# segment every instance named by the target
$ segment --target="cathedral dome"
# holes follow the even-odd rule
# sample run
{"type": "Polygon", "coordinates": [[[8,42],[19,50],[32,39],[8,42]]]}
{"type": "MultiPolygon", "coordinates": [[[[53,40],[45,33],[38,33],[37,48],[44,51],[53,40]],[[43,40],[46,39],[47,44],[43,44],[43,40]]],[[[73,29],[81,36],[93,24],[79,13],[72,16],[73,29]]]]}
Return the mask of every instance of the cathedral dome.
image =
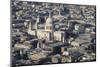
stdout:
{"type": "Polygon", "coordinates": [[[52,24],[53,23],[52,12],[49,11],[49,16],[46,21],[47,26],[48,24],[52,24]]]}
{"type": "Polygon", "coordinates": [[[46,21],[45,28],[46,31],[53,31],[54,27],[53,23],[53,19],[51,15],[51,12],[49,12],[49,16],[46,21]]]}
{"type": "Polygon", "coordinates": [[[52,24],[53,23],[53,19],[50,17],[48,17],[46,21],[46,24],[52,24]]]}

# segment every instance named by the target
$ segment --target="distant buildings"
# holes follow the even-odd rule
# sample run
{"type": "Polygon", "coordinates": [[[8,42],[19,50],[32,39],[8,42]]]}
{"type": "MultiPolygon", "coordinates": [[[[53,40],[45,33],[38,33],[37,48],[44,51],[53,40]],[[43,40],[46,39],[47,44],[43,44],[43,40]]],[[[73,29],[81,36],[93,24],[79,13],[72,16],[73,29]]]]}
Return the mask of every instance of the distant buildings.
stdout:
{"type": "Polygon", "coordinates": [[[20,1],[16,0],[12,0],[12,11],[11,15],[12,23],[11,27],[12,27],[11,33],[12,51],[11,57],[12,59],[12,65],[15,67],[15,66],[26,65],[49,64],[56,63],[65,63],[89,61],[95,61],[96,59],[96,7],[91,5],[78,5],[62,4],[50,3],[34,2],[20,1]]]}

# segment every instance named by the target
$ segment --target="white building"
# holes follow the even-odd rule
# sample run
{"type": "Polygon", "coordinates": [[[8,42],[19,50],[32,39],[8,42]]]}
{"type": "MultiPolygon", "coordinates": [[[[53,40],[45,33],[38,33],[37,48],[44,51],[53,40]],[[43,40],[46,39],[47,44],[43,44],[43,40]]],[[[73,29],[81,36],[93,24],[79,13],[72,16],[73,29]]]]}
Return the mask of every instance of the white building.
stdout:
{"type": "Polygon", "coordinates": [[[32,30],[31,27],[32,27],[31,23],[29,24],[28,33],[28,34],[37,36],[39,40],[40,39],[43,39],[47,41],[45,42],[56,41],[54,40],[64,42],[64,33],[66,32],[62,31],[56,31],[54,28],[53,18],[52,17],[50,12],[49,15],[49,16],[46,20],[45,26],[44,29],[38,29],[38,26],[37,28],[39,21],[40,23],[39,18],[38,16],[36,23],[35,24],[35,30],[32,30]]]}

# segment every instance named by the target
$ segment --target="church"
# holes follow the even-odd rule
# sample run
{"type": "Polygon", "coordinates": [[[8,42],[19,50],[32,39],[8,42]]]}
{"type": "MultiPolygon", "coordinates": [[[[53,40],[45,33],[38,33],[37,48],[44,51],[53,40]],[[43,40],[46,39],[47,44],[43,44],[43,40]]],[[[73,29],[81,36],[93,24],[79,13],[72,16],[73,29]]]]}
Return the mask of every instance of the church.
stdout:
{"type": "Polygon", "coordinates": [[[39,19],[41,18],[37,17],[35,25],[35,30],[32,30],[31,26],[32,27],[31,21],[29,24],[28,29],[28,34],[32,35],[37,36],[38,39],[43,39],[47,41],[45,42],[52,42],[57,41],[64,42],[65,41],[64,38],[65,32],[63,31],[59,31],[61,30],[56,31],[54,28],[54,23],[51,13],[49,13],[49,15],[47,19],[46,20],[44,27],[44,29],[38,29],[38,23],[40,22],[39,19]]]}

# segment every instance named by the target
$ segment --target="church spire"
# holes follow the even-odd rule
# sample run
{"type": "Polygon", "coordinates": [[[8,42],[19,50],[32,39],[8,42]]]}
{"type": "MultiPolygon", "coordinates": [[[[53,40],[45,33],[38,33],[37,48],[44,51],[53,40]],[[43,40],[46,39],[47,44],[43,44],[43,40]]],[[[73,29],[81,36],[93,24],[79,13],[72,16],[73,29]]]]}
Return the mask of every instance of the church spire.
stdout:
{"type": "Polygon", "coordinates": [[[36,22],[39,23],[40,21],[40,19],[38,15],[37,18],[36,22]]]}
{"type": "Polygon", "coordinates": [[[60,4],[59,9],[59,16],[61,16],[61,8],[62,8],[60,4]]]}
{"type": "Polygon", "coordinates": [[[61,8],[59,8],[59,16],[61,16],[61,8]]]}
{"type": "Polygon", "coordinates": [[[28,29],[31,30],[32,28],[31,22],[29,20],[29,25],[28,29]]]}

